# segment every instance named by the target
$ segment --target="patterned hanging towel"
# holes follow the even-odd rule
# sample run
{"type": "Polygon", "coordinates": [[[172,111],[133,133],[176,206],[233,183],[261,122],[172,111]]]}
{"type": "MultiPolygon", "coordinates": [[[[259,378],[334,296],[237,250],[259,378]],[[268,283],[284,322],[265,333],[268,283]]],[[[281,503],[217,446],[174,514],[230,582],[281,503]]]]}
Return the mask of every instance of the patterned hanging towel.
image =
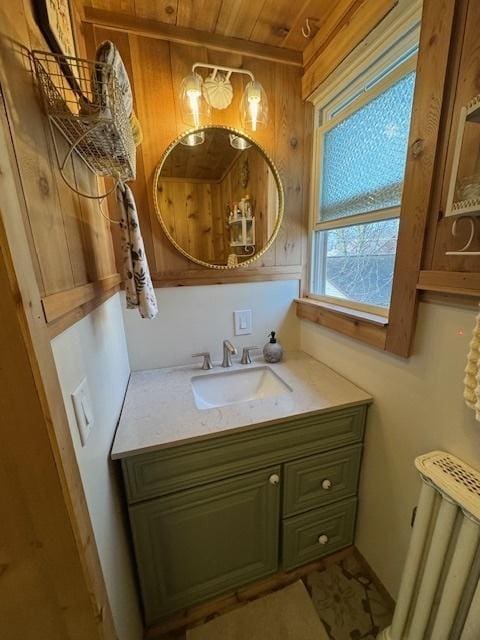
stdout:
{"type": "Polygon", "coordinates": [[[475,417],[480,422],[480,312],[476,318],[475,326],[473,332],[471,341],[469,347],[469,352],[467,358],[467,364],[465,369],[464,388],[464,396],[466,404],[475,411],[475,417]]]}
{"type": "Polygon", "coordinates": [[[144,248],[135,201],[132,192],[128,186],[119,182],[117,189],[117,199],[121,213],[121,220],[120,224],[122,241],[121,245],[123,257],[123,266],[127,308],[138,308],[142,318],[152,319],[157,315],[158,309],[144,248]]]}

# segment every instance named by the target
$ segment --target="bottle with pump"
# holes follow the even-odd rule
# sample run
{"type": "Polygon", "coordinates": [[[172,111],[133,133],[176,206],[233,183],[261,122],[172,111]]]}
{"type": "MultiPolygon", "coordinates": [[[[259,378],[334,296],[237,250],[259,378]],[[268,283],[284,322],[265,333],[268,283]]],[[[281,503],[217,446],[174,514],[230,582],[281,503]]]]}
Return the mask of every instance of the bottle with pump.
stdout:
{"type": "Polygon", "coordinates": [[[265,345],[263,349],[263,353],[265,361],[269,363],[274,363],[278,362],[282,359],[283,353],[283,348],[280,343],[277,342],[276,337],[276,332],[272,331],[269,335],[270,335],[270,340],[265,345]]]}

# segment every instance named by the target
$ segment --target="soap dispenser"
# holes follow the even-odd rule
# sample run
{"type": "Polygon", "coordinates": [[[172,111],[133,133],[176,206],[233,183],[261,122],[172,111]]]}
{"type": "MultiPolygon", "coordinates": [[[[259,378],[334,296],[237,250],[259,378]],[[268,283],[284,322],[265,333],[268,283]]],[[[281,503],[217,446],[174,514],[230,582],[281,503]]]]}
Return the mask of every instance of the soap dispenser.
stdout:
{"type": "Polygon", "coordinates": [[[283,353],[283,349],[281,345],[277,341],[275,336],[277,332],[273,331],[269,334],[271,339],[265,345],[263,349],[263,353],[265,361],[269,363],[274,363],[278,362],[282,359],[283,353]]]}

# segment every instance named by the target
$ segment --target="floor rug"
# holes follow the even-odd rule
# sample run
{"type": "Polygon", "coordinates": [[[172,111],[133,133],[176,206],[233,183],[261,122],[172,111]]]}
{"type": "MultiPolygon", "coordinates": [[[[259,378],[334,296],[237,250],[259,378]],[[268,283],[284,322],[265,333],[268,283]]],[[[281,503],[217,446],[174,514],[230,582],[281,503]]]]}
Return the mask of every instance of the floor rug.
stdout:
{"type": "Polygon", "coordinates": [[[311,599],[303,583],[299,580],[292,585],[263,597],[215,618],[204,624],[187,631],[187,640],[320,640],[328,640],[328,636],[316,612],[311,599]]]}
{"type": "Polygon", "coordinates": [[[350,556],[322,571],[314,571],[306,577],[305,582],[317,612],[321,619],[327,632],[329,640],[375,640],[379,632],[390,624],[392,616],[392,609],[391,605],[380,592],[371,576],[362,567],[354,556],[350,556]]]}

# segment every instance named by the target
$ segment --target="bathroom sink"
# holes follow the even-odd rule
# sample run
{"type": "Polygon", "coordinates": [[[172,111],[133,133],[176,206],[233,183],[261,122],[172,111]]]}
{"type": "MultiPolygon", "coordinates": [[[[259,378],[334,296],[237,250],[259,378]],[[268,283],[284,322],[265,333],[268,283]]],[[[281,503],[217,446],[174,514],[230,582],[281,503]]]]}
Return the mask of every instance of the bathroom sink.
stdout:
{"type": "Polygon", "coordinates": [[[198,409],[207,409],[254,400],[283,395],[293,391],[269,366],[260,366],[246,369],[237,369],[232,371],[201,375],[192,377],[191,382],[195,402],[198,409]]]}

